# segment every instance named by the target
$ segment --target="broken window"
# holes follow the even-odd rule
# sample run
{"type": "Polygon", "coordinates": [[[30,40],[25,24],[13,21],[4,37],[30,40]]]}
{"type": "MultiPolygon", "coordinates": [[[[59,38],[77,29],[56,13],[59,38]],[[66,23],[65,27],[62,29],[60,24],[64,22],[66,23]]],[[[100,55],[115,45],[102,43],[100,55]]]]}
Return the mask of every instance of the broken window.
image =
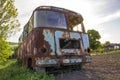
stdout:
{"type": "Polygon", "coordinates": [[[62,39],[58,40],[60,41],[60,48],[63,49],[80,49],[80,41],[79,40],[69,39],[62,39]]]}

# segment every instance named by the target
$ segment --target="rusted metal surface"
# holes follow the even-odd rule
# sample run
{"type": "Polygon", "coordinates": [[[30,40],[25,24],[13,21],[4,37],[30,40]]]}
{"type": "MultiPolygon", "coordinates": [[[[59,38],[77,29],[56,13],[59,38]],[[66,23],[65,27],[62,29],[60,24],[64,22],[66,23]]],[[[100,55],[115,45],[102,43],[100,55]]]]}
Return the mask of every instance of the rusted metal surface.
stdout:
{"type": "MultiPolygon", "coordinates": [[[[65,55],[70,55],[70,53],[74,54],[77,55],[75,54],[80,55],[80,53],[81,49],[60,49],[60,44],[59,39],[61,38],[70,40],[68,39],[75,39],[80,41],[80,37],[81,38],[79,33],[73,32],[57,31],[55,33],[56,44],[57,50],[57,55],[62,55],[67,54],[65,55]]],[[[74,46],[73,44],[72,46],[74,46]]]]}
{"type": "Polygon", "coordinates": [[[89,47],[89,43],[88,34],[86,34],[82,33],[82,37],[84,49],[87,50],[89,47]]]}
{"type": "Polygon", "coordinates": [[[81,37],[80,33],[72,32],[70,32],[70,38],[77,39],[81,39],[81,37]]]}
{"type": "MultiPolygon", "coordinates": [[[[35,28],[33,27],[32,31],[28,34],[26,36],[24,35],[22,43],[19,46],[19,50],[18,57],[23,60],[23,65],[28,66],[28,64],[30,65],[28,60],[31,60],[31,66],[34,67],[43,67],[54,66],[67,65],[80,64],[84,62],[91,62],[91,58],[87,55],[89,53],[84,50],[87,50],[89,47],[88,35],[85,32],[84,26],[81,27],[83,27],[83,32],[73,31],[72,29],[74,24],[82,23],[82,24],[83,25],[82,21],[83,21],[83,18],[79,15],[73,12],[69,13],[67,13],[71,11],[65,12],[64,11],[66,10],[61,10],[57,12],[64,12],[67,18],[71,16],[73,16],[72,19],[74,19],[72,24],[70,17],[69,19],[65,19],[67,20],[67,29],[63,29],[44,27],[39,27],[35,28]],[[79,16],[80,20],[75,18],[79,16]],[[75,20],[77,19],[77,23],[75,20]]],[[[38,10],[40,9],[35,9],[38,10]]],[[[25,29],[27,28],[26,26],[25,29]]],[[[21,37],[20,40],[21,42],[21,37]]]]}
{"type": "MultiPolygon", "coordinates": [[[[82,36],[81,38],[81,34],[77,32],[71,32],[67,31],[69,32],[63,30],[59,30],[57,31],[53,29],[44,29],[40,28],[42,29],[36,29],[34,33],[35,34],[30,35],[32,39],[28,38],[26,42],[20,47],[22,48],[21,51],[23,53],[19,55],[24,57],[23,58],[31,57],[36,56],[38,56],[35,59],[35,65],[46,65],[44,64],[49,65],[47,64],[55,65],[59,64],[60,60],[51,58],[51,56],[61,56],[68,55],[68,56],[72,54],[73,55],[82,55],[82,50],[80,49],[62,49],[60,48],[60,44],[59,40],[60,38],[67,39],[75,39],[80,41],[81,39],[82,37],[83,41],[84,45],[84,49],[88,47],[88,44],[85,44],[86,40],[86,34],[82,34],[82,36]],[[41,53],[41,50],[43,47],[47,50],[43,53],[42,51],[41,53]]],[[[68,59],[63,58],[62,62],[65,63],[77,63],[82,62],[82,58],[78,58],[68,59]]],[[[88,59],[85,61],[90,62],[90,60],[88,59]]]]}
{"type": "Polygon", "coordinates": [[[50,49],[50,52],[51,50],[50,55],[55,55],[55,47],[54,34],[54,30],[46,29],[44,29],[43,32],[44,37],[44,41],[47,41],[49,43],[50,47],[49,51],[50,49]]]}

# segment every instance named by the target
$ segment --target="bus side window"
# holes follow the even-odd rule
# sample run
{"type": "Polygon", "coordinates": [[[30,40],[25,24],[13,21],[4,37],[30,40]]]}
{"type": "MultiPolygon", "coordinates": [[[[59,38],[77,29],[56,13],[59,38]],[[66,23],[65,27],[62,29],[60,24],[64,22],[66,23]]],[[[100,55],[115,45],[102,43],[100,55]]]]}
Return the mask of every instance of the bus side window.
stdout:
{"type": "Polygon", "coordinates": [[[33,26],[33,15],[30,19],[29,23],[28,32],[29,34],[32,30],[33,26]]]}

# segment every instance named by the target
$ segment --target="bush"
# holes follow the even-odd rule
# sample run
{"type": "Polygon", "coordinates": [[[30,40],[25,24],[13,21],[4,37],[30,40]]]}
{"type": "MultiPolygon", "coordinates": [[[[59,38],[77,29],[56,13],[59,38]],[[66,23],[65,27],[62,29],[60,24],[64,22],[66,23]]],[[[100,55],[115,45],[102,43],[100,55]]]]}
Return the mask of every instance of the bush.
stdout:
{"type": "Polygon", "coordinates": [[[54,79],[53,75],[48,75],[45,73],[35,72],[25,68],[26,67],[23,67],[17,64],[20,62],[16,62],[14,63],[13,63],[9,66],[5,68],[0,70],[0,80],[54,80],[54,79]]]}

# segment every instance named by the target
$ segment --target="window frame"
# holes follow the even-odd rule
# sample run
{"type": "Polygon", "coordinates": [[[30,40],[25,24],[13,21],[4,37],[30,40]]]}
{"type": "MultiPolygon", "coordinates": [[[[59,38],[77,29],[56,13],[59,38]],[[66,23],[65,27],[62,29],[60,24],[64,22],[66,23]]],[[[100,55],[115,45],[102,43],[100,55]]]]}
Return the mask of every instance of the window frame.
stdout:
{"type": "MultiPolygon", "coordinates": [[[[45,27],[54,28],[67,29],[67,24],[66,15],[64,13],[56,11],[50,10],[37,10],[33,12],[35,13],[33,14],[34,18],[34,25],[35,29],[37,27],[45,27]],[[44,12],[45,11],[47,14],[48,17],[48,12],[50,12],[54,13],[58,15],[59,13],[60,25],[62,26],[55,25],[57,26],[54,26],[50,25],[49,27],[48,23],[46,27],[46,25],[42,26],[41,24],[41,26],[37,24],[36,18],[36,14],[38,14],[35,12],[41,12],[39,11],[43,12],[42,11],[44,12]],[[62,17],[61,18],[61,16],[62,16],[62,17]]],[[[46,17],[46,16],[45,15],[45,17],[46,17]]],[[[38,17],[37,16],[37,18],[38,18],[38,17]]]]}

